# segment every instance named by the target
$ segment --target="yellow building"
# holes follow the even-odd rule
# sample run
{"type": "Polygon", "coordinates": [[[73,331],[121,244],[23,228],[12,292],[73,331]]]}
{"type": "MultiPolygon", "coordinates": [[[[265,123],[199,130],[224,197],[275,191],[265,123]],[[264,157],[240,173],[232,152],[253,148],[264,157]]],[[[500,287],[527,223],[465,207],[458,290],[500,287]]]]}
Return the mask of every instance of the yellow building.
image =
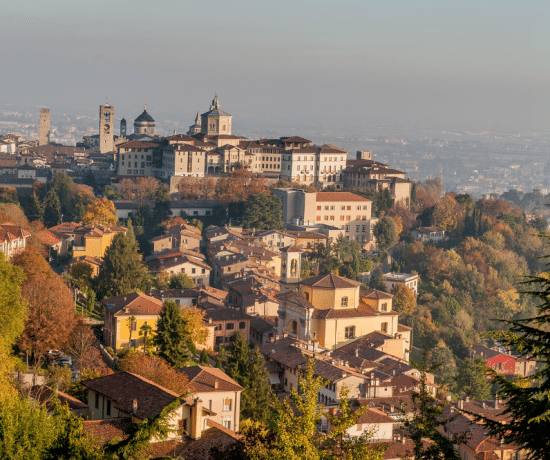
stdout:
{"type": "Polygon", "coordinates": [[[98,259],[102,259],[106,250],[110,245],[115,235],[119,233],[126,233],[126,228],[113,225],[108,226],[94,223],[74,228],[75,239],[73,249],[73,258],[76,259],[80,257],[88,256],[98,259]]]}
{"type": "Polygon", "coordinates": [[[287,334],[302,340],[317,340],[320,346],[326,348],[335,348],[376,331],[382,332],[410,344],[410,331],[404,331],[398,324],[398,313],[392,310],[392,295],[376,290],[360,291],[361,283],[332,274],[305,279],[300,283],[301,291],[291,291],[279,294],[277,298],[279,302],[279,335],[287,334]]]}
{"type": "Polygon", "coordinates": [[[163,305],[162,301],[139,292],[135,292],[130,294],[105,299],[101,302],[105,306],[104,329],[104,338],[106,345],[114,349],[143,347],[145,339],[145,333],[142,326],[151,326],[151,330],[146,333],[151,337],[156,332],[157,326],[157,321],[163,305]]]}

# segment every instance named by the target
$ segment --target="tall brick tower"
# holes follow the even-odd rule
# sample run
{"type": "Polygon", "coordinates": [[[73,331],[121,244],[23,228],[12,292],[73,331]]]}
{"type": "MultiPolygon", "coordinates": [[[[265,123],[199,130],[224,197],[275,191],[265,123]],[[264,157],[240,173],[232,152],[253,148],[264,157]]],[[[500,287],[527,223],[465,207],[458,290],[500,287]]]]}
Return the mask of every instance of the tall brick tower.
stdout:
{"type": "Polygon", "coordinates": [[[39,146],[48,145],[50,142],[50,109],[40,109],[39,116],[39,146]]]}
{"type": "Polygon", "coordinates": [[[108,153],[114,151],[114,107],[108,104],[100,106],[99,121],[99,147],[100,153],[108,153]]]}

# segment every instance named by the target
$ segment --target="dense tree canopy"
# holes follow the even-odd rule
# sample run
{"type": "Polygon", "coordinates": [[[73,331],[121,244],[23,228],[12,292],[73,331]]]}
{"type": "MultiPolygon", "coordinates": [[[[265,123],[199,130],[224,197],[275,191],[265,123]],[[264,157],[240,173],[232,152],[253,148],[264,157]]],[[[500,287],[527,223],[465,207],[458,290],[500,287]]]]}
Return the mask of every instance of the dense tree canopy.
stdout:
{"type": "Polygon", "coordinates": [[[245,203],[243,224],[243,228],[253,228],[260,230],[283,229],[281,205],[281,200],[275,195],[264,193],[257,193],[249,196],[245,203]]]}

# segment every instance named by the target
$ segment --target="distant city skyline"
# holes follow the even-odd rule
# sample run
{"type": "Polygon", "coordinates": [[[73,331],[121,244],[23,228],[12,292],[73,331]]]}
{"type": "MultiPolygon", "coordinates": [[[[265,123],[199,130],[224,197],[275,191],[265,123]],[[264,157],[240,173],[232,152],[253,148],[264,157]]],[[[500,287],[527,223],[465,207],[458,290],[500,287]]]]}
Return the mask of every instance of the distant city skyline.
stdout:
{"type": "Polygon", "coordinates": [[[145,102],[152,113],[174,113],[180,122],[192,124],[195,111],[206,111],[215,93],[219,95],[221,107],[233,115],[236,128],[254,124],[272,128],[284,136],[294,125],[347,126],[359,132],[363,126],[402,125],[424,126],[435,129],[482,129],[512,132],[550,129],[549,47],[548,24],[550,6],[540,1],[523,4],[508,2],[379,2],[306,0],[273,2],[236,0],[232,2],[210,1],[197,4],[184,2],[106,1],[81,2],[29,0],[23,3],[7,2],[0,20],[0,43],[6,67],[0,78],[3,89],[0,104],[50,107],[53,116],[62,109],[94,108],[108,101],[116,106],[116,117],[136,117],[145,102]]]}

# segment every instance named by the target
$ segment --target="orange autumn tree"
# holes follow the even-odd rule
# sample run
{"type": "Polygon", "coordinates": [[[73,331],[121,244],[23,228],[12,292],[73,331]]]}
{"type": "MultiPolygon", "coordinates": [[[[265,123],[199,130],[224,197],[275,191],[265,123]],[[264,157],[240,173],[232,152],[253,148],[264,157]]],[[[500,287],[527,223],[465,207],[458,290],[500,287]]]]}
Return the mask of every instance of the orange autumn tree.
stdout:
{"type": "Polygon", "coordinates": [[[86,224],[93,223],[97,223],[105,225],[112,225],[117,223],[118,219],[115,207],[113,202],[104,197],[100,199],[98,198],[88,205],[86,212],[83,218],[83,222],[86,224]]]}
{"type": "Polygon", "coordinates": [[[60,276],[55,273],[36,249],[29,247],[23,252],[13,257],[12,263],[22,269],[25,275],[25,280],[21,286],[22,295],[28,306],[28,315],[23,332],[18,341],[19,349],[26,350],[35,357],[42,355],[50,349],[62,349],[66,347],[77,322],[72,294],[60,276]]]}

